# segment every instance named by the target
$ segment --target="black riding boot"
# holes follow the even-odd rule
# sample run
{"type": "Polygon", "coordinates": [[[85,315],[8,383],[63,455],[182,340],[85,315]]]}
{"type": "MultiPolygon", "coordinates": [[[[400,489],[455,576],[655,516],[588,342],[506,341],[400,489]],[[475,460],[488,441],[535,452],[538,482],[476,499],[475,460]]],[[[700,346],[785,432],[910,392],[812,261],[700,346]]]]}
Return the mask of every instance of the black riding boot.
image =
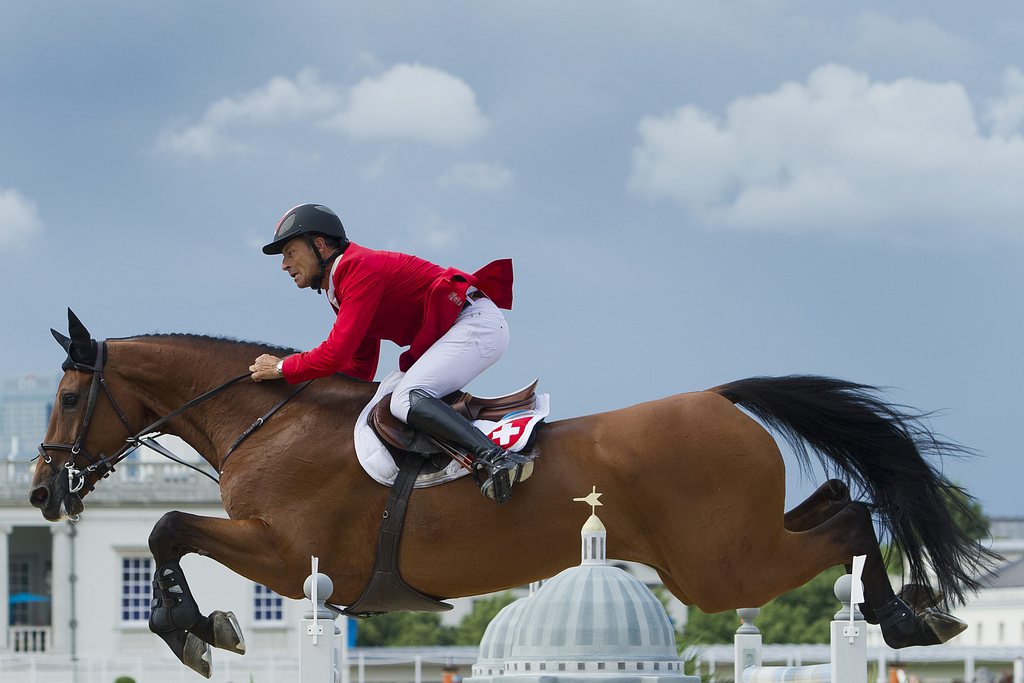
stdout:
{"type": "Polygon", "coordinates": [[[474,468],[487,470],[489,477],[480,487],[485,496],[493,488],[493,497],[499,504],[510,500],[512,481],[510,473],[531,459],[505,450],[499,447],[469,421],[444,402],[418,389],[410,391],[410,408],[407,420],[409,425],[422,430],[431,435],[465,447],[474,455],[474,468]]]}

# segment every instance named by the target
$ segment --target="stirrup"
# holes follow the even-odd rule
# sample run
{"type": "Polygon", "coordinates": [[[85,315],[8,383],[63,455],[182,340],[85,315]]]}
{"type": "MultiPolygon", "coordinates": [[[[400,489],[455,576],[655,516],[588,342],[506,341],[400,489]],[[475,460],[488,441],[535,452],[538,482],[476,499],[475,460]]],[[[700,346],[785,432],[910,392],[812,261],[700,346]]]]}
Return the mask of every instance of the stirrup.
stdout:
{"type": "Polygon", "coordinates": [[[481,493],[486,497],[494,500],[499,504],[507,503],[510,499],[512,486],[530,476],[534,465],[531,458],[524,464],[515,464],[512,469],[492,470],[488,478],[480,484],[481,493]]]}
{"type": "Polygon", "coordinates": [[[478,468],[486,468],[489,470],[511,470],[517,465],[524,465],[534,459],[535,455],[524,455],[496,447],[482,452],[478,452],[474,462],[478,468]]]}

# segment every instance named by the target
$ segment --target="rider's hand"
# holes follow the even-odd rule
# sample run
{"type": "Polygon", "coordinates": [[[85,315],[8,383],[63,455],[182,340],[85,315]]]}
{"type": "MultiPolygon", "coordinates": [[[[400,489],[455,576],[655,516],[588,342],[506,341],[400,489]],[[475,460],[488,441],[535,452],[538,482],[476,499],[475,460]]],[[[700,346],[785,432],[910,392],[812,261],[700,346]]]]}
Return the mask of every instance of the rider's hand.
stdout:
{"type": "Polygon", "coordinates": [[[281,359],[275,356],[268,354],[264,354],[257,357],[249,369],[252,373],[251,377],[253,381],[258,382],[265,380],[281,379],[282,375],[278,370],[277,366],[281,359]]]}

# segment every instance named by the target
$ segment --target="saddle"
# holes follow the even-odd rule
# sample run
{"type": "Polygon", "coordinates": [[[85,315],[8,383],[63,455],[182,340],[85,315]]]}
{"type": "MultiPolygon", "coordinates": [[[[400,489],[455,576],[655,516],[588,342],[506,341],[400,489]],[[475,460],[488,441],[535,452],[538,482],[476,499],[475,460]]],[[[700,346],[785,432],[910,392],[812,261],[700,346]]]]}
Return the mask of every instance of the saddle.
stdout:
{"type": "MultiPolygon", "coordinates": [[[[391,452],[401,469],[389,493],[379,530],[377,551],[370,579],[355,602],[343,609],[327,604],[327,608],[340,614],[362,618],[395,611],[441,612],[451,610],[453,606],[410,586],[402,578],[398,563],[399,548],[409,499],[417,476],[425,467],[444,468],[448,456],[458,459],[463,455],[446,445],[416,431],[393,416],[390,410],[391,393],[387,393],[371,410],[366,421],[391,452]]],[[[455,392],[442,399],[470,421],[480,419],[496,421],[511,412],[534,409],[537,403],[536,380],[528,386],[509,395],[490,398],[476,397],[466,392],[455,392]]]]}
{"type": "MultiPolygon", "coordinates": [[[[535,409],[537,401],[536,388],[539,380],[534,380],[530,385],[508,395],[496,397],[478,397],[465,392],[454,392],[441,399],[457,412],[471,421],[480,419],[496,421],[511,412],[535,409]]],[[[431,454],[443,452],[437,442],[397,419],[391,412],[390,405],[392,394],[390,393],[383,397],[369,413],[368,422],[380,439],[387,445],[404,452],[431,454]]]]}

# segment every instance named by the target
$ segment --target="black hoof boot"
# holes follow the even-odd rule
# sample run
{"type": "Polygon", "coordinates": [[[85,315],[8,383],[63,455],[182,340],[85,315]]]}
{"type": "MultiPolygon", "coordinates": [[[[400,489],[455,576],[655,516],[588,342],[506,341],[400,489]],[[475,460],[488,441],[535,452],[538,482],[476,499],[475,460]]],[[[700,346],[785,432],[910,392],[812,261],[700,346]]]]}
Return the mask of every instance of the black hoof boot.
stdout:
{"type": "MultiPolygon", "coordinates": [[[[904,585],[897,594],[900,600],[907,604],[915,614],[920,615],[930,608],[936,607],[943,600],[943,595],[926,586],[920,584],[910,583],[904,585]]],[[[860,604],[860,609],[867,623],[877,625],[879,621],[874,609],[868,603],[860,604]]],[[[950,617],[952,620],[960,622],[956,618],[950,617]]]]}
{"type": "Polygon", "coordinates": [[[898,597],[894,596],[887,603],[875,610],[885,643],[893,649],[900,649],[905,647],[921,645],[934,645],[942,642],[937,634],[913,612],[911,608],[898,597]]]}
{"type": "Polygon", "coordinates": [[[203,619],[178,562],[175,560],[164,563],[155,571],[153,583],[153,604],[149,624],[150,630],[158,634],[176,630],[188,630],[203,619]]]}
{"type": "Polygon", "coordinates": [[[210,678],[212,671],[212,657],[209,645],[189,630],[204,620],[192,595],[179,564],[176,560],[162,564],[155,573],[153,584],[153,605],[149,622],[150,630],[160,636],[168,645],[181,662],[206,678],[210,678]]]}

